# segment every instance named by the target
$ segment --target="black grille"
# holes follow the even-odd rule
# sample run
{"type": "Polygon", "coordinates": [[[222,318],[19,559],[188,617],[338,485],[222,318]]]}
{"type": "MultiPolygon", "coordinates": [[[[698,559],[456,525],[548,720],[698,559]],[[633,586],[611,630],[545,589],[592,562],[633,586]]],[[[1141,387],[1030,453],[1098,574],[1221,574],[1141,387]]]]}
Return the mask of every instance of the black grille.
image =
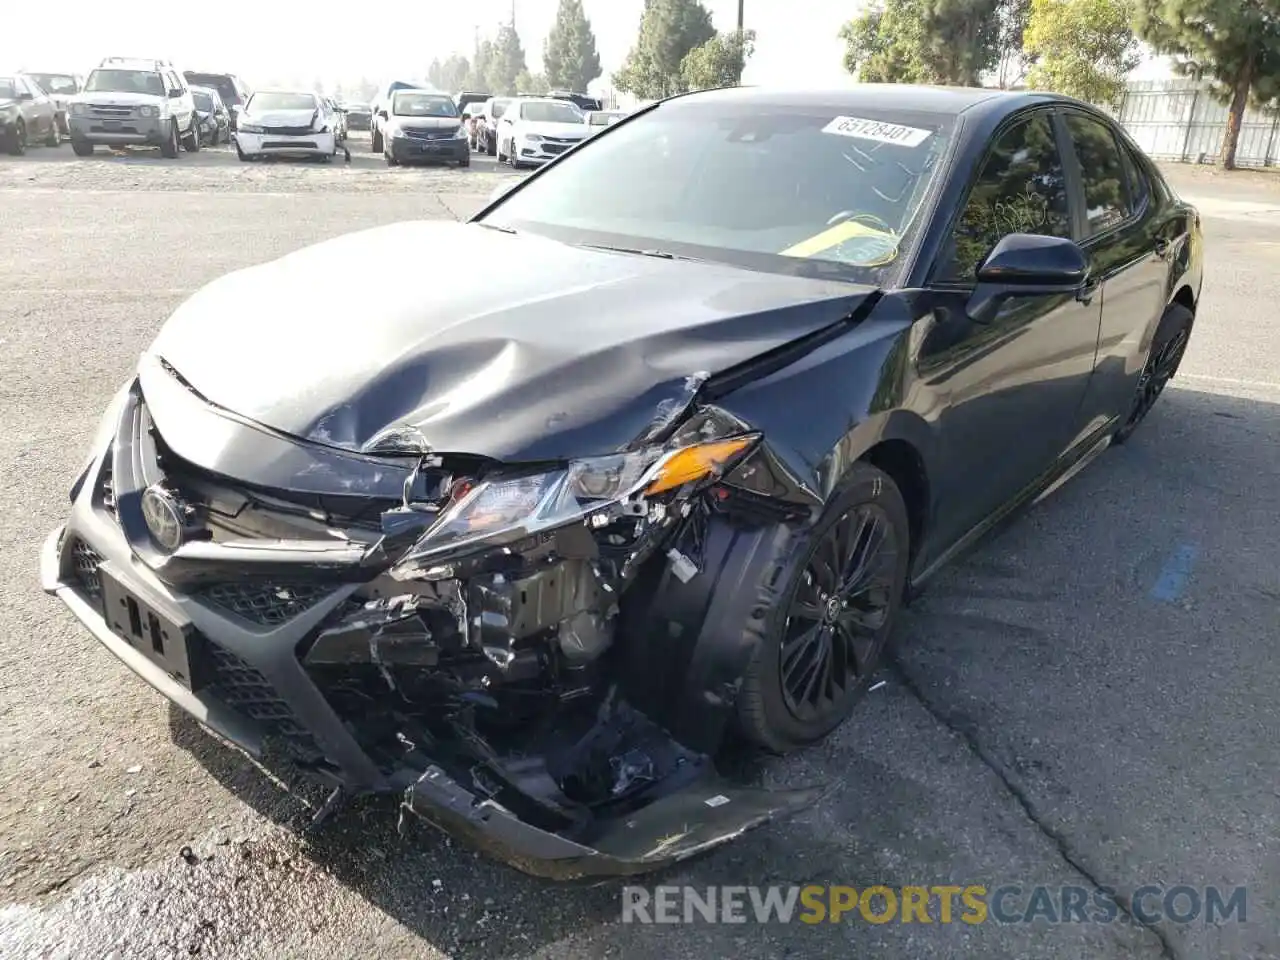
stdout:
{"type": "Polygon", "coordinates": [[[265,133],[269,135],[282,136],[308,136],[314,132],[311,126],[264,126],[265,133]]]}
{"type": "Polygon", "coordinates": [[[80,539],[73,539],[70,550],[70,572],[80,592],[92,600],[99,600],[101,596],[101,581],[98,570],[103,562],[103,557],[95,550],[80,539]]]}
{"type": "Polygon", "coordinates": [[[452,138],[455,135],[453,130],[430,128],[403,128],[405,134],[410,138],[424,140],[440,140],[452,138]]]}
{"type": "Polygon", "coordinates": [[[330,592],[329,588],[315,585],[300,584],[295,585],[249,581],[219,583],[200,588],[197,597],[253,623],[269,626],[279,625],[298,616],[316,604],[330,592]]]}
{"type": "Polygon", "coordinates": [[[265,737],[278,741],[296,760],[314,762],[323,759],[323,752],[312,736],[298,721],[288,704],[279,698],[274,688],[262,674],[229,650],[209,640],[206,646],[212,671],[209,693],[242,715],[262,726],[265,737]]]}

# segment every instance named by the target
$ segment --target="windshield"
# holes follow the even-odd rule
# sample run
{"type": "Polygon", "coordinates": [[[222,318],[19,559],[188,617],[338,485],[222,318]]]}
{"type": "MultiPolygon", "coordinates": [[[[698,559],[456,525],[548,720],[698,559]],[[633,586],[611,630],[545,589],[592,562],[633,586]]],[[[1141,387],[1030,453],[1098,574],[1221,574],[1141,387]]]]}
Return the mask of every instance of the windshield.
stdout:
{"type": "Polygon", "coordinates": [[[395,95],[393,101],[393,113],[398,116],[421,117],[441,117],[456,118],[458,114],[455,104],[449,96],[407,92],[400,92],[395,95]]]}
{"type": "Polygon", "coordinates": [[[301,93],[261,92],[251,97],[246,108],[251,111],[294,111],[313,110],[317,108],[317,100],[314,94],[301,93]]]}
{"type": "Polygon", "coordinates": [[[199,111],[212,112],[214,108],[212,98],[207,94],[202,92],[194,91],[192,93],[194,104],[199,111]]]}
{"type": "Polygon", "coordinates": [[[28,75],[44,90],[50,94],[74,94],[78,92],[77,82],[73,76],[44,73],[36,73],[28,75]]]}
{"type": "Polygon", "coordinates": [[[568,123],[581,123],[584,115],[574,104],[567,102],[543,101],[532,101],[519,104],[519,119],[535,122],[568,123]]]}
{"type": "Polygon", "coordinates": [[[499,202],[482,221],[575,243],[661,251],[779,272],[838,277],[865,282],[897,262],[955,122],[951,115],[864,110],[810,105],[732,104],[678,100],[634,117],[608,137],[590,141],[499,202]]]}
{"type": "Polygon", "coordinates": [[[238,105],[241,101],[231,77],[224,75],[201,74],[187,71],[184,75],[188,83],[212,88],[218,92],[220,97],[225,104],[238,105]]]}
{"type": "Polygon", "coordinates": [[[86,92],[123,92],[165,97],[167,90],[159,73],[148,71],[138,71],[115,69],[99,69],[91,72],[85,86],[86,92]]]}

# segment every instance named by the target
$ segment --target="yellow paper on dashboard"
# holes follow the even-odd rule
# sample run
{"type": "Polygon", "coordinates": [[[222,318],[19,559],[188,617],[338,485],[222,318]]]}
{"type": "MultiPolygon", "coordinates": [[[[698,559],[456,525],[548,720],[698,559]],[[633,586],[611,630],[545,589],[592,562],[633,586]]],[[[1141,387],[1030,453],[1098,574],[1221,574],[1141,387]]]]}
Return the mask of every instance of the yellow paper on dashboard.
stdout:
{"type": "Polygon", "coordinates": [[[784,256],[805,258],[814,256],[852,241],[861,240],[870,241],[863,253],[869,256],[854,258],[841,257],[837,259],[863,266],[875,266],[892,261],[896,256],[900,239],[895,235],[853,220],[846,220],[780,252],[784,256]]]}

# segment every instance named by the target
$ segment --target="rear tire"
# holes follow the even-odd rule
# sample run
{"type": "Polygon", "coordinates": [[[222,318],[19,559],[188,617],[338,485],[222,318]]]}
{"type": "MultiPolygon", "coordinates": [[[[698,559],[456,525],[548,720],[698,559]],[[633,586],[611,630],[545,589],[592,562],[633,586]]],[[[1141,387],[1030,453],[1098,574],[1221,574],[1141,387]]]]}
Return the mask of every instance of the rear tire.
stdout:
{"type": "Polygon", "coordinates": [[[492,157],[496,155],[497,149],[496,137],[491,137],[486,134],[486,154],[492,157]]]}
{"type": "Polygon", "coordinates": [[[371,152],[378,153],[383,152],[384,148],[383,136],[379,130],[373,129],[371,136],[371,152]]]}
{"type": "Polygon", "coordinates": [[[183,148],[190,153],[196,153],[200,151],[202,145],[202,141],[197,114],[193,111],[189,130],[182,142],[183,148]]]}
{"type": "Polygon", "coordinates": [[[161,146],[161,154],[164,158],[171,159],[177,158],[179,153],[179,134],[176,120],[169,120],[169,131],[166,140],[161,146]]]}
{"type": "Polygon", "coordinates": [[[1126,419],[1111,436],[1113,444],[1123,444],[1129,439],[1148,414],[1169,382],[1176,373],[1186,349],[1194,321],[1194,313],[1183,305],[1175,303],[1167,307],[1153,338],[1147,361],[1137,384],[1126,419]]]}
{"type": "Polygon", "coordinates": [[[61,144],[61,138],[56,118],[51,124],[44,141],[45,146],[51,148],[58,148],[61,144]]]}
{"type": "Polygon", "coordinates": [[[750,742],[776,753],[785,753],[821,740],[847,719],[872,681],[890,637],[905,590],[910,556],[910,524],[904,500],[891,477],[869,464],[859,462],[848,471],[817,521],[796,535],[779,565],[767,565],[761,583],[742,586],[762,598],[764,617],[747,623],[745,629],[759,632],[755,653],[745,674],[737,703],[737,725],[750,742]],[[765,603],[763,598],[772,595],[775,602],[765,603]]]}

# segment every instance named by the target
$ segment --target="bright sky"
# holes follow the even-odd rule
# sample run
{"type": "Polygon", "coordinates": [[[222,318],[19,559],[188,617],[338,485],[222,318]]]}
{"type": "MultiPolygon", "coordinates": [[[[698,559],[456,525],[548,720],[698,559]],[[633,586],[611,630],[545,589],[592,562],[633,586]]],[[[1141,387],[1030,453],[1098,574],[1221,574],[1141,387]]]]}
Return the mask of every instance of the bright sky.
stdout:
{"type": "MultiPolygon", "coordinates": [[[[57,5],[60,29],[51,29],[47,11],[39,4],[10,5],[0,43],[0,66],[42,71],[63,70],[85,72],[107,55],[158,57],[172,60],[181,69],[238,72],[251,84],[351,80],[364,76],[377,80],[424,75],[432,59],[457,51],[470,56],[477,28],[487,35],[512,16],[512,0],[465,0],[456,4],[440,0],[352,6],[302,4],[285,0],[256,0],[225,16],[199,4],[166,5],[162,16],[153,0],[65,0],[57,5]],[[82,30],[67,24],[93,25],[82,30]]],[[[813,84],[842,79],[842,46],[835,33],[860,5],[859,0],[804,0],[804,16],[797,15],[795,0],[745,0],[745,25],[758,31],[757,49],[744,78],[747,82],[813,84]]],[[[635,37],[644,0],[583,0],[594,29],[605,72],[602,82],[618,67],[635,37]]],[[[544,39],[552,24],[559,0],[515,0],[516,21],[532,71],[539,72],[544,39]]],[[[718,30],[736,27],[737,0],[704,0],[718,30]]]]}

